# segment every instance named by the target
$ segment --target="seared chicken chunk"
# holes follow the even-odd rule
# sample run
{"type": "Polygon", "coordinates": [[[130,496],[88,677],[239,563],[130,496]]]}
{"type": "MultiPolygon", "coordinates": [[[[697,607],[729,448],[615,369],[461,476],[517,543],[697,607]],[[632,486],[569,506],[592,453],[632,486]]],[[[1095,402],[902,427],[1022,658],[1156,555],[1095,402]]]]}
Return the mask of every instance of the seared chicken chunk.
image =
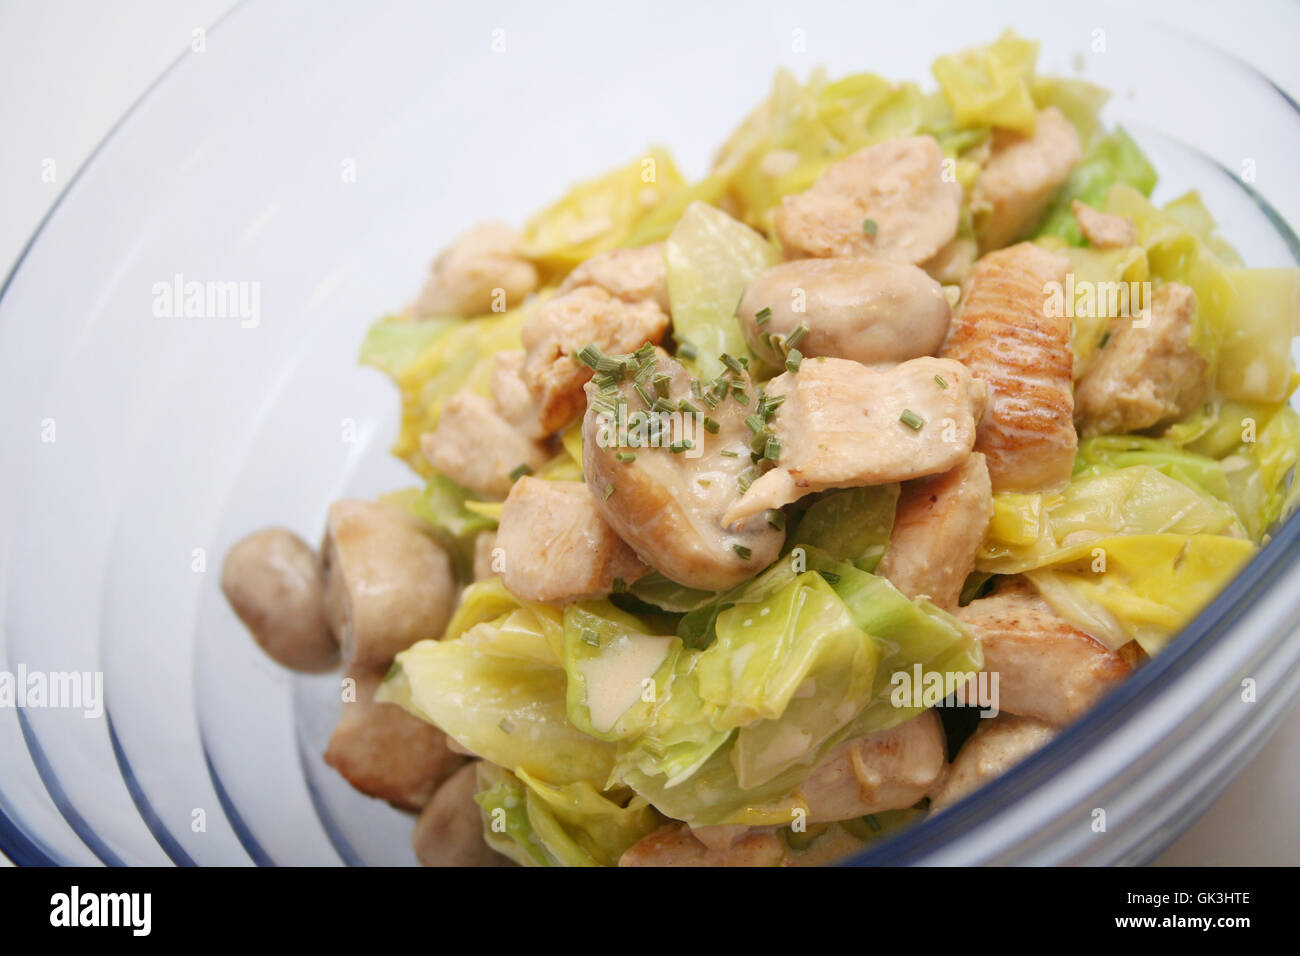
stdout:
{"type": "Polygon", "coordinates": [[[441,784],[418,818],[412,834],[412,846],[421,865],[431,867],[488,866],[508,866],[511,861],[490,849],[484,838],[482,816],[474,797],[477,791],[477,769],[474,761],[463,765],[441,784]]]}
{"type": "Polygon", "coordinates": [[[965,366],[955,361],[924,357],[880,371],[840,358],[805,359],[797,373],[786,372],[769,382],[766,394],[785,399],[769,425],[781,444],[778,466],[760,476],[722,518],[727,525],[823,490],[881,484],[945,472],[959,465],[970,453],[975,439],[975,428],[985,404],[985,388],[965,366]]]}
{"type": "Polygon", "coordinates": [[[1083,437],[1140,431],[1185,417],[1201,404],[1209,388],[1208,361],[1190,344],[1197,306],[1194,290],[1177,283],[1167,283],[1154,294],[1144,316],[1138,319],[1122,318],[1114,322],[1112,335],[1079,381],[1075,391],[1076,414],[1083,437]]]}
{"type": "Polygon", "coordinates": [[[568,601],[608,594],[615,579],[631,581],[645,573],[647,569],[601,516],[586,484],[524,477],[516,481],[503,507],[495,546],[503,550],[505,587],[518,598],[530,601],[568,601]]]}
{"type": "Polygon", "coordinates": [[[974,569],[976,554],[984,539],[993,515],[992,491],[985,455],[972,453],[959,467],[942,474],[905,483],[901,492],[889,545],[876,571],[912,599],[924,595],[943,609],[956,608],[965,579],[974,569]]]}
{"type": "Polygon", "coordinates": [[[355,699],[349,694],[344,701],[340,718],[324,754],[325,762],[336,769],[356,790],[384,800],[402,809],[418,811],[426,805],[440,784],[465,762],[464,758],[448,749],[446,734],[394,704],[377,702],[373,698],[382,678],[377,674],[364,671],[350,671],[347,677],[355,682],[355,699]]]}
{"type": "Polygon", "coordinates": [[[952,313],[941,286],[913,265],[859,257],[799,260],[779,264],[758,275],[748,286],[737,311],[745,337],[754,353],[777,369],[785,365],[785,353],[776,348],[775,336],[784,341],[802,324],[806,329],[797,340],[797,349],[805,356],[829,356],[850,359],[866,364],[893,363],[933,353],[944,343],[952,313]]]}
{"type": "Polygon", "coordinates": [[[996,592],[953,612],[969,627],[984,651],[984,671],[998,675],[998,709],[1058,726],[1072,722],[1135,668],[1139,654],[1133,643],[1115,652],[1061,618],[1025,579],[1015,578],[1000,585],[996,592]]]}
{"type": "Polygon", "coordinates": [[[1057,489],[1069,481],[1078,440],[1073,421],[1073,355],[1070,345],[1070,318],[1049,315],[1046,306],[1049,283],[1064,283],[1068,260],[1026,242],[987,254],[976,263],[963,284],[962,300],[941,355],[961,362],[989,385],[989,410],[980,426],[975,449],[985,453],[994,491],[1032,491],[1057,489]]]}
{"type": "Polygon", "coordinates": [[[325,539],[321,549],[326,580],[325,611],[331,630],[340,641],[343,663],[350,668],[387,668],[395,656],[418,640],[440,638],[458,598],[450,558],[438,544],[418,527],[415,519],[386,504],[357,500],[340,500],[330,506],[325,539]]]}
{"type": "Polygon", "coordinates": [[[474,317],[519,306],[538,286],[538,275],[534,265],[519,254],[519,233],[505,223],[484,221],[460,236],[433,261],[428,281],[411,311],[418,317],[449,316],[474,317]]]}
{"type": "Polygon", "coordinates": [[[798,790],[808,808],[808,823],[848,820],[883,811],[911,807],[924,797],[941,777],[946,765],[946,744],[940,720],[933,710],[926,711],[886,731],[845,741],[830,751],[798,790]]]}
{"type": "MultiPolygon", "coordinates": [[[[631,424],[620,428],[617,415],[602,411],[599,402],[623,399],[630,411],[644,408],[633,381],[623,381],[615,395],[602,395],[594,382],[587,386],[592,401],[583,424],[583,457],[586,480],[602,516],[646,564],[678,583],[694,588],[723,591],[753,576],[777,558],[785,535],[762,516],[724,526],[723,515],[739,496],[739,479],[750,467],[750,430],[744,420],[754,407],[753,389],[744,375],[736,381],[749,395],[748,407],[727,396],[707,415],[719,425],[715,433],[698,426],[701,416],[680,412],[666,420],[664,437],[648,448],[646,431],[631,424]],[[673,453],[671,441],[691,441],[692,448],[673,453]],[[691,430],[685,438],[672,425],[675,420],[679,431],[691,430]]],[[[667,376],[666,402],[694,401],[687,371],[661,350],[656,356],[654,374],[667,376]]]]}
{"type": "Polygon", "coordinates": [[[1056,193],[1081,160],[1081,149],[1073,125],[1056,107],[1039,111],[1035,133],[1027,137],[1002,130],[997,131],[989,160],[980,172],[972,197],[972,207],[982,249],[995,249],[1016,241],[1038,223],[1056,193]]]}
{"type": "Polygon", "coordinates": [[[955,803],[1024,759],[1050,741],[1056,734],[1055,729],[1035,720],[1002,713],[993,718],[981,720],[976,730],[962,747],[942,783],[931,796],[931,812],[939,811],[955,803]]]}
{"type": "Polygon", "coordinates": [[[799,195],[785,198],[774,214],[775,231],[787,258],[851,256],[868,256],[916,265],[929,259],[955,237],[962,198],[962,186],[944,176],[942,151],[934,137],[917,136],[891,140],[864,148],[829,167],[810,189],[799,195]]]}
{"type": "Polygon", "coordinates": [[[1093,247],[1102,248],[1124,247],[1134,245],[1137,240],[1136,226],[1131,218],[1101,212],[1078,200],[1074,200],[1071,205],[1072,211],[1081,233],[1093,247]]]}
{"type": "Polygon", "coordinates": [[[577,267],[566,277],[559,290],[564,293],[577,288],[592,286],[597,287],[622,300],[631,303],[647,301],[653,302],[666,314],[670,312],[664,244],[660,242],[643,247],[611,250],[592,257],[577,267]]]}
{"type": "Polygon", "coordinates": [[[495,409],[500,416],[524,437],[539,440],[547,436],[539,424],[535,402],[522,376],[525,354],[522,349],[499,352],[493,356],[491,387],[495,409]]]}
{"type": "Polygon", "coordinates": [[[693,831],[683,823],[670,823],[647,836],[625,851],[619,862],[621,867],[698,866],[746,867],[781,866],[785,861],[785,847],[774,832],[740,827],[714,827],[693,831]],[[719,831],[709,835],[706,830],[719,831]]]}
{"type": "Polygon", "coordinates": [[[421,447],[426,458],[437,470],[465,488],[487,497],[502,498],[509,492],[512,483],[511,474],[523,464],[536,471],[551,457],[544,445],[527,437],[500,414],[489,399],[470,392],[460,392],[450,398],[444,407],[435,430],[422,436],[421,447]]]}
{"type": "Polygon", "coordinates": [[[582,286],[546,302],[530,315],[521,331],[526,354],[522,375],[534,399],[541,428],[546,433],[557,431],[581,416],[585,405],[583,386],[591,378],[592,370],[573,356],[591,343],[606,353],[630,353],[645,343],[658,343],[667,331],[670,319],[658,305],[648,300],[629,303],[596,286],[582,286]]]}

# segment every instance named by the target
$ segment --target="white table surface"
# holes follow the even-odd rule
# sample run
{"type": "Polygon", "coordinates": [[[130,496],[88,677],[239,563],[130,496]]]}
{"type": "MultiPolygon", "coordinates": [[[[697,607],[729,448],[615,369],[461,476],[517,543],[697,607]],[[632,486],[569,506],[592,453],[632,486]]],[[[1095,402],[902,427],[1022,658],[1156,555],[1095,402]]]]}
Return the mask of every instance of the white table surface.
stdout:
{"type": "MultiPolygon", "coordinates": [[[[6,273],[66,183],[121,115],[188,45],[194,28],[209,26],[235,4],[222,0],[2,0],[0,10],[0,128],[5,131],[0,157],[0,268],[6,273]],[[54,158],[57,178],[53,184],[42,181],[42,163],[54,158]]],[[[1157,861],[1163,865],[1275,865],[1300,863],[1300,815],[1293,812],[1300,788],[1294,766],[1300,747],[1300,711],[1298,707],[1253,763],[1202,818],[1157,861]]],[[[1283,0],[1226,3],[1215,0],[1132,0],[1111,5],[1201,35],[1254,64],[1296,99],[1300,99],[1300,61],[1293,46],[1300,33],[1300,4],[1283,0]]]]}

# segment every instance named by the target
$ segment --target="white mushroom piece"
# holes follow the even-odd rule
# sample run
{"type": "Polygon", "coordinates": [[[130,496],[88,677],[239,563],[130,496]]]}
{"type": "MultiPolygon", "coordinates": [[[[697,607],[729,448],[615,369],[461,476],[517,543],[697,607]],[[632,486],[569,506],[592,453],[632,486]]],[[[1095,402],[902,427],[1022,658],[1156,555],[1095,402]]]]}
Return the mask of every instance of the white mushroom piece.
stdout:
{"type": "Polygon", "coordinates": [[[942,287],[916,266],[884,260],[857,257],[798,260],[779,264],[760,273],[747,287],[737,312],[746,340],[755,354],[777,369],[786,365],[786,351],[782,346],[792,342],[803,356],[827,356],[853,360],[867,365],[895,363],[935,353],[943,344],[951,318],[951,309],[942,287]]]}
{"type": "Polygon", "coordinates": [[[304,540],[284,528],[268,528],[248,535],[229,550],[222,566],[221,587],[230,605],[263,650],[276,662],[296,670],[315,672],[331,669],[339,660],[339,647],[328,626],[325,610],[325,575],[316,553],[304,540]]]}
{"type": "Polygon", "coordinates": [[[382,679],[381,675],[367,671],[349,671],[347,679],[355,682],[354,693],[345,697],[340,717],[324,754],[325,763],[336,769],[355,789],[405,810],[418,811],[424,808],[442,782],[464,764],[466,758],[449,749],[447,736],[436,727],[408,713],[396,704],[374,701],[374,695],[382,679]]]}
{"type": "Polygon", "coordinates": [[[472,317],[501,312],[519,305],[538,286],[538,274],[534,265],[519,253],[519,233],[507,224],[489,221],[478,224],[460,236],[434,260],[425,286],[410,311],[417,317],[457,316],[472,317]]]}
{"type": "Polygon", "coordinates": [[[358,500],[341,500],[330,506],[323,550],[326,573],[326,609],[331,628],[339,638],[344,662],[349,669],[384,670],[396,655],[421,639],[440,637],[456,602],[456,588],[451,562],[446,552],[410,518],[390,505],[358,500]]]}

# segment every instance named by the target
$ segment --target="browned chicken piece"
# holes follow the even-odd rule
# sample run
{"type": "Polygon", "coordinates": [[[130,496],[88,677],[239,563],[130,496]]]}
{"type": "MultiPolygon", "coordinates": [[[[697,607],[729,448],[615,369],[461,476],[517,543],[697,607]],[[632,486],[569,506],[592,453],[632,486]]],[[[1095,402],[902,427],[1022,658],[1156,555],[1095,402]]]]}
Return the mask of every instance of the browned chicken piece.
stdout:
{"type": "Polygon", "coordinates": [[[935,353],[945,340],[952,312],[942,287],[916,266],[860,257],[798,260],[779,264],[760,273],[748,284],[737,313],[744,335],[754,353],[776,369],[785,365],[785,353],[778,349],[774,336],[784,341],[802,324],[807,330],[796,343],[801,355],[838,357],[866,364],[894,363],[935,353]]]}
{"type": "Polygon", "coordinates": [[[758,478],[722,518],[726,525],[823,490],[881,484],[945,472],[959,465],[970,453],[985,402],[985,387],[965,366],[952,360],[922,357],[880,371],[837,357],[805,359],[797,373],[786,372],[769,382],[766,394],[786,398],[769,425],[782,445],[778,465],[758,478]]]}
{"type": "Polygon", "coordinates": [[[978,256],[978,246],[974,239],[959,237],[952,240],[930,259],[919,266],[936,281],[944,285],[958,285],[966,276],[978,256]]]}
{"type": "Polygon", "coordinates": [[[620,867],[651,867],[674,866],[699,867],[760,867],[781,866],[787,861],[784,844],[774,832],[742,827],[711,827],[693,831],[684,823],[670,823],[650,834],[625,851],[619,862],[620,867]]]}
{"type": "Polygon", "coordinates": [[[477,789],[477,773],[475,763],[471,762],[463,765],[441,784],[418,818],[412,833],[412,846],[421,865],[429,867],[508,866],[512,862],[489,848],[484,838],[481,810],[474,799],[477,789]]]}
{"type": "Polygon", "coordinates": [[[534,471],[549,461],[550,455],[545,445],[526,436],[499,413],[491,400],[467,390],[452,396],[445,404],[435,430],[422,436],[421,449],[427,460],[441,473],[465,488],[487,497],[501,498],[508,494],[512,484],[511,474],[524,464],[534,471]]]}
{"type": "Polygon", "coordinates": [[[520,234],[506,223],[484,221],[460,236],[433,261],[427,283],[411,310],[417,317],[453,316],[474,317],[517,307],[538,286],[538,273],[534,266],[518,252],[520,234]]]}
{"type": "Polygon", "coordinates": [[[464,758],[448,749],[446,735],[436,727],[411,715],[399,706],[375,701],[373,697],[382,679],[380,675],[366,671],[349,671],[348,679],[355,681],[355,699],[345,698],[340,718],[324,754],[325,762],[337,770],[357,790],[386,801],[401,809],[418,811],[425,807],[440,784],[465,763],[464,758]]]}
{"type": "Polygon", "coordinates": [[[440,638],[458,597],[450,558],[440,545],[422,531],[415,519],[384,503],[341,499],[330,506],[325,539],[321,549],[326,578],[325,609],[330,628],[339,640],[344,665],[352,669],[386,669],[396,655],[419,640],[440,638]]]}
{"type": "Polygon", "coordinates": [[[616,578],[630,583],[648,570],[602,517],[586,484],[522,477],[514,484],[502,510],[496,543],[503,553],[505,586],[515,597],[529,601],[559,601],[578,600],[608,594],[616,578]]]}
{"type": "MultiPolygon", "coordinates": [[[[665,437],[653,448],[628,444],[642,437],[635,428],[619,430],[615,416],[602,413],[592,404],[583,423],[583,460],[587,485],[602,516],[645,563],[676,582],[694,588],[725,590],[751,578],[778,557],[786,534],[771,525],[763,515],[724,525],[723,514],[740,498],[739,479],[750,468],[750,442],[754,435],[744,421],[754,408],[754,390],[746,375],[736,379],[748,392],[748,406],[729,396],[708,413],[719,427],[713,434],[699,426],[698,416],[679,413],[667,419],[665,437]],[[674,454],[670,440],[680,439],[689,426],[692,450],[674,454]]],[[[656,355],[655,374],[667,375],[667,401],[693,400],[688,372],[661,350],[656,355]]],[[[631,380],[623,382],[618,393],[632,410],[644,408],[631,380]]],[[[594,397],[598,392],[593,382],[586,387],[594,397]]]]}
{"type": "Polygon", "coordinates": [[[1050,316],[1046,307],[1049,283],[1063,283],[1069,260],[1028,243],[1023,243],[984,255],[963,282],[962,300],[941,355],[961,362],[989,386],[989,409],[980,425],[975,449],[985,453],[994,491],[1038,491],[1062,488],[1071,476],[1077,440],[1073,419],[1073,355],[1070,345],[1070,318],[1050,316]]]}
{"type": "Polygon", "coordinates": [[[1002,582],[994,594],[974,601],[953,613],[971,630],[983,649],[985,672],[998,675],[998,709],[1058,726],[1075,720],[1136,667],[1140,655],[1134,643],[1115,651],[1061,618],[1027,581],[1017,576],[1002,582]]]}
{"type": "Polygon", "coordinates": [[[995,717],[981,720],[976,730],[964,744],[951,765],[945,778],[931,796],[931,811],[935,812],[952,805],[1024,759],[1050,741],[1057,733],[1052,727],[1035,720],[1002,713],[995,717]]]}
{"type": "Polygon", "coordinates": [[[972,208],[982,249],[996,249],[1016,241],[1033,228],[1042,217],[1055,194],[1081,160],[1081,149],[1073,125],[1056,107],[1039,111],[1035,133],[1027,137],[1003,130],[997,131],[990,158],[979,174],[972,196],[972,208]]]}
{"type": "Polygon", "coordinates": [[[646,301],[654,302],[665,314],[670,313],[666,263],[664,256],[664,242],[637,248],[617,249],[598,254],[582,263],[567,276],[559,288],[560,293],[587,286],[597,287],[622,300],[631,303],[646,301]]]}
{"type": "Polygon", "coordinates": [[[1137,232],[1135,224],[1131,218],[1101,212],[1078,200],[1074,200],[1071,206],[1073,214],[1081,233],[1094,248],[1111,248],[1131,246],[1137,242],[1137,232]]]}
{"type": "Polygon", "coordinates": [[[1197,306],[1194,290],[1178,283],[1167,283],[1154,294],[1143,317],[1116,319],[1111,336],[1078,382],[1075,392],[1075,414],[1083,437],[1140,431],[1184,418],[1201,404],[1209,388],[1208,361],[1190,344],[1197,306]]]}
{"type": "Polygon", "coordinates": [[[956,608],[965,579],[974,569],[976,555],[985,537],[993,515],[992,491],[985,455],[972,453],[959,467],[942,474],[905,483],[902,488],[889,545],[876,571],[912,599],[924,595],[943,609],[956,608]]]}
{"type": "Polygon", "coordinates": [[[774,228],[787,258],[867,256],[915,265],[934,257],[956,234],[962,197],[961,185],[944,175],[942,151],[934,137],[918,136],[891,140],[864,148],[829,167],[808,191],[784,199],[774,214],[774,228]]]}
{"type": "Polygon", "coordinates": [[[828,822],[852,819],[882,811],[911,807],[924,797],[941,777],[946,766],[946,743],[940,720],[934,710],[929,710],[886,731],[845,741],[831,750],[797,791],[808,807],[808,823],[828,822]]]}
{"type": "Polygon", "coordinates": [[[529,316],[521,332],[526,355],[522,375],[533,397],[540,426],[546,434],[559,430],[581,416],[585,407],[583,387],[592,376],[592,369],[575,358],[575,354],[591,343],[607,354],[628,354],[648,342],[658,344],[669,327],[669,317],[652,301],[627,302],[598,287],[583,286],[547,301],[529,316]]]}
{"type": "Polygon", "coordinates": [[[473,569],[473,577],[476,582],[495,576],[499,573],[495,568],[495,555],[497,532],[492,530],[483,530],[476,535],[474,542],[473,569]]]}
{"type": "Polygon", "coordinates": [[[491,388],[495,409],[499,415],[524,437],[539,440],[547,437],[541,428],[532,396],[522,377],[525,354],[521,348],[497,353],[493,357],[491,388]]]}

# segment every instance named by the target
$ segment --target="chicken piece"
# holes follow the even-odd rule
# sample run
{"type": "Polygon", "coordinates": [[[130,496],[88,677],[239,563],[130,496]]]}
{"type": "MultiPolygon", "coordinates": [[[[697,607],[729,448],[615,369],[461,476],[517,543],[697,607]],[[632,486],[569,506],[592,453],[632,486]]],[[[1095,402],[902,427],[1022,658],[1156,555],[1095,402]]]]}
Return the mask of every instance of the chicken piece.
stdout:
{"type": "Polygon", "coordinates": [[[923,798],[941,777],[946,766],[946,744],[941,722],[934,710],[928,710],[886,731],[844,741],[829,752],[797,791],[808,807],[808,823],[848,820],[883,811],[911,807],[923,798]]]}
{"type": "Polygon", "coordinates": [[[624,852],[619,862],[620,867],[649,867],[672,866],[703,867],[759,867],[782,866],[786,861],[786,850],[780,839],[774,832],[743,827],[711,827],[693,831],[684,823],[670,823],[648,835],[624,852]],[[708,830],[719,831],[708,835],[708,830]]]}
{"type": "Polygon", "coordinates": [[[989,386],[989,409],[979,428],[975,449],[985,453],[994,491],[1028,491],[1055,490],[1069,482],[1078,441],[1073,422],[1073,355],[1070,345],[1070,318],[1050,315],[1046,306],[1049,283],[1063,283],[1069,261],[1027,242],[987,254],[976,263],[963,284],[962,303],[954,317],[948,339],[940,355],[963,363],[989,386]]]}
{"type": "Polygon", "coordinates": [[[782,368],[786,358],[773,339],[779,335],[783,342],[801,323],[807,331],[796,342],[803,356],[828,356],[854,360],[866,364],[893,363],[935,353],[944,342],[952,312],[941,286],[913,265],[863,258],[797,260],[779,264],[759,274],[748,284],[737,313],[746,339],[754,353],[774,368],[782,368]]]}
{"type": "Polygon", "coordinates": [[[1074,200],[1071,206],[1073,214],[1081,233],[1094,248],[1110,248],[1131,246],[1137,242],[1137,232],[1135,224],[1131,218],[1101,212],[1078,200],[1074,200]]]}
{"type": "Polygon", "coordinates": [[[507,224],[496,222],[483,222],[461,235],[434,260],[425,287],[411,310],[417,317],[458,316],[470,317],[505,311],[520,304],[538,286],[538,274],[534,265],[519,254],[519,233],[507,224]]]}
{"type": "Polygon", "coordinates": [[[935,281],[945,285],[957,285],[963,280],[976,260],[978,253],[978,246],[974,239],[959,237],[952,240],[930,259],[919,266],[935,281]]]}
{"type": "Polygon", "coordinates": [[[1166,283],[1155,293],[1142,318],[1117,320],[1112,336],[1080,379],[1075,390],[1075,414],[1083,437],[1136,432],[1184,418],[1200,405],[1209,390],[1208,361],[1191,344],[1197,306],[1194,290],[1178,283],[1166,283]]]}
{"type": "Polygon", "coordinates": [[[784,199],[774,214],[774,227],[786,258],[868,256],[914,265],[928,260],[956,236],[963,188],[943,175],[943,157],[937,141],[928,135],[894,139],[864,148],[829,167],[808,191],[784,199]]]}
{"type": "MultiPolygon", "coordinates": [[[[762,516],[723,525],[723,515],[739,496],[739,479],[750,467],[750,442],[754,435],[744,421],[754,408],[754,391],[746,375],[735,380],[747,393],[748,406],[728,396],[707,414],[718,424],[717,432],[707,432],[701,423],[705,415],[680,412],[652,416],[664,429],[662,439],[652,440],[646,429],[602,410],[602,403],[621,397],[632,411],[644,408],[631,380],[622,382],[616,395],[602,396],[593,382],[587,386],[591,400],[583,426],[583,460],[587,484],[602,516],[646,564],[680,584],[699,589],[725,590],[751,578],[778,557],[785,535],[762,516]],[[693,447],[679,454],[671,451],[671,441],[690,441],[693,447]]],[[[693,401],[688,372],[663,351],[656,352],[654,374],[667,376],[667,400],[674,404],[684,399],[693,401]]]]}
{"type": "Polygon", "coordinates": [[[608,594],[615,579],[631,581],[646,573],[646,567],[601,516],[586,484],[524,477],[515,483],[502,510],[496,544],[504,553],[504,585],[515,597],[529,601],[559,601],[578,600],[608,594]]]}
{"type": "Polygon", "coordinates": [[[942,609],[956,608],[966,578],[974,569],[976,555],[985,537],[993,515],[992,490],[985,457],[976,451],[957,467],[946,473],[905,483],[902,489],[888,546],[876,572],[913,600],[923,594],[942,609]]]}
{"type": "Polygon", "coordinates": [[[1050,741],[1057,733],[1054,729],[1035,720],[1002,713],[995,717],[981,720],[977,729],[961,748],[942,783],[931,796],[931,813],[952,805],[1017,764],[1050,741]]]}
{"type": "Polygon", "coordinates": [[[531,394],[522,377],[525,354],[522,349],[499,352],[493,356],[491,384],[494,406],[498,414],[518,432],[526,438],[540,440],[546,437],[538,421],[537,410],[531,394]]]}
{"type": "Polygon", "coordinates": [[[531,471],[540,468],[551,457],[545,445],[529,438],[504,419],[489,399],[471,392],[459,392],[449,399],[443,409],[435,430],[422,436],[421,449],[426,458],[438,471],[469,490],[493,498],[502,498],[509,492],[513,480],[510,475],[525,464],[531,471]]]}
{"type": "Polygon", "coordinates": [[[997,130],[990,158],[979,174],[973,193],[971,206],[982,250],[997,249],[1016,241],[1034,227],[1042,217],[1055,194],[1081,160],[1081,149],[1074,127],[1056,107],[1039,111],[1035,133],[1028,138],[1005,130],[997,130]]]}
{"type": "Polygon", "coordinates": [[[412,846],[421,865],[426,867],[509,866],[511,861],[489,848],[484,838],[481,811],[474,799],[477,789],[477,775],[475,763],[471,762],[463,765],[441,784],[418,818],[412,833],[412,846]]]}
{"type": "Polygon", "coordinates": [[[339,640],[344,665],[354,670],[387,668],[395,656],[419,640],[440,638],[456,603],[457,593],[451,562],[445,550],[400,510],[385,504],[358,500],[339,500],[329,507],[326,536],[321,549],[326,579],[325,609],[330,628],[339,640]]]}
{"type": "Polygon", "coordinates": [[[399,706],[373,700],[382,679],[380,675],[366,671],[350,671],[347,677],[355,682],[355,699],[345,698],[340,718],[324,754],[324,761],[334,768],[357,790],[384,800],[401,809],[419,811],[427,804],[440,784],[465,763],[464,758],[448,749],[446,735],[436,727],[411,715],[399,706]]]}
{"type": "Polygon", "coordinates": [[[521,332],[526,355],[522,375],[533,397],[542,431],[547,434],[557,431],[581,416],[585,404],[583,387],[592,375],[592,370],[573,356],[592,343],[605,353],[618,354],[633,352],[646,342],[659,343],[669,327],[669,317],[652,301],[629,303],[596,286],[583,286],[548,301],[530,315],[521,332]]]}
{"type": "Polygon", "coordinates": [[[498,572],[495,567],[497,531],[485,530],[477,534],[474,541],[473,569],[473,581],[480,581],[495,576],[498,572]]]}
{"type": "Polygon", "coordinates": [[[666,315],[671,312],[667,283],[667,275],[663,242],[642,247],[610,250],[592,257],[580,265],[567,276],[558,290],[563,293],[579,288],[591,286],[597,287],[626,302],[633,303],[647,301],[654,302],[666,315]]]}
{"type": "Polygon", "coordinates": [[[901,481],[949,471],[968,457],[975,439],[976,424],[985,408],[985,388],[966,367],[955,361],[923,357],[880,371],[840,358],[805,359],[797,373],[784,373],[768,383],[767,395],[785,398],[769,426],[781,443],[779,464],[758,478],[722,518],[726,526],[770,508],[777,508],[819,491],[901,481]]]}
{"type": "Polygon", "coordinates": [[[985,672],[998,675],[997,709],[1059,726],[1075,720],[1136,667],[1139,657],[1136,645],[1130,643],[1116,652],[1061,618],[1025,579],[1016,576],[1002,583],[993,595],[978,599],[953,613],[971,630],[983,649],[985,672]]]}

